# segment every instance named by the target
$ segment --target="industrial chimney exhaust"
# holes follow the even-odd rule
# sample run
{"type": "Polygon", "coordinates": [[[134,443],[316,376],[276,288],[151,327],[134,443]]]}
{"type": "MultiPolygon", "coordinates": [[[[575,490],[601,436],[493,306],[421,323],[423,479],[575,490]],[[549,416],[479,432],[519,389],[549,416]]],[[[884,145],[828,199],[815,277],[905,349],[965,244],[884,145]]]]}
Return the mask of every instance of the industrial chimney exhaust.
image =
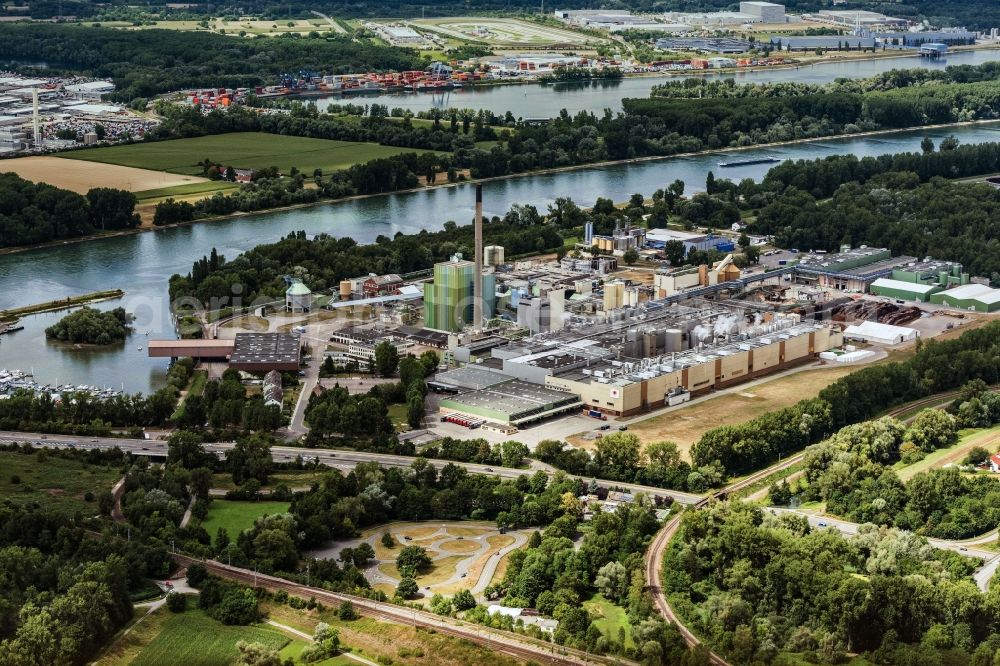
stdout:
{"type": "Polygon", "coordinates": [[[473,331],[481,331],[483,324],[483,286],[482,282],[483,260],[482,202],[482,184],[476,184],[476,191],[474,234],[475,247],[474,251],[473,304],[473,331]]]}

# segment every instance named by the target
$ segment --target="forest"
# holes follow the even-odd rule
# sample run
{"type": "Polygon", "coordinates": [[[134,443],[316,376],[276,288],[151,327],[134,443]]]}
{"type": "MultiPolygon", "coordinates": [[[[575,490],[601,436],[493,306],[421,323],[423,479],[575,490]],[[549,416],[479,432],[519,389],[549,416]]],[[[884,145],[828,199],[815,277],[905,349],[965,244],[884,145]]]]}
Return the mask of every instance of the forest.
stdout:
{"type": "Polygon", "coordinates": [[[62,72],[80,73],[99,78],[111,78],[117,86],[111,99],[126,103],[138,98],[148,98],[169,91],[191,88],[249,87],[274,84],[281,73],[311,70],[332,74],[380,70],[404,71],[423,68],[426,64],[414,51],[354,42],[349,38],[329,36],[316,39],[293,39],[279,38],[239,39],[214,33],[150,29],[138,31],[51,24],[3,23],[0,27],[0,60],[17,59],[32,62],[43,58],[49,66],[42,71],[48,76],[62,72]]]}
{"type": "Polygon", "coordinates": [[[123,342],[131,329],[131,319],[129,314],[121,307],[108,311],[101,311],[94,308],[84,306],[61,319],[55,324],[45,329],[46,337],[63,342],[92,344],[97,345],[109,345],[115,342],[123,342]]]}
{"type": "Polygon", "coordinates": [[[135,196],[127,191],[108,188],[96,188],[83,195],[44,184],[37,184],[19,177],[12,172],[0,173],[0,248],[35,244],[60,239],[77,237],[101,231],[132,228],[139,224],[138,215],[134,212],[135,196]]]}
{"type": "MultiPolygon", "coordinates": [[[[205,304],[215,299],[217,306],[229,304],[233,285],[242,285],[242,302],[248,304],[258,297],[274,299],[285,293],[283,276],[290,273],[297,275],[314,292],[336,287],[341,279],[362,274],[408,273],[431,268],[434,263],[445,261],[458,251],[471,257],[472,224],[460,227],[449,221],[441,232],[422,231],[411,235],[397,234],[393,240],[381,235],[373,244],[359,245],[352,238],[335,238],[322,233],[308,240],[304,232],[294,232],[276,243],[260,245],[230,261],[214,252],[195,263],[187,276],[173,275],[170,280],[170,297],[173,302],[183,297],[193,297],[205,304]]],[[[496,217],[484,224],[484,243],[503,245],[510,256],[553,250],[563,246],[562,236],[551,226],[528,226],[516,218],[510,220],[496,217]]]]}
{"type": "Polygon", "coordinates": [[[860,653],[874,664],[991,664],[1000,642],[1000,587],[983,594],[970,579],[971,561],[955,553],[932,548],[919,535],[892,528],[863,526],[856,537],[849,539],[832,529],[811,529],[804,517],[790,515],[776,516],[753,504],[724,501],[686,514],[664,560],[664,585],[677,609],[691,628],[735,664],[771,663],[780,653],[795,653],[805,663],[845,663],[848,653],[860,653]]]}
{"type": "MultiPolygon", "coordinates": [[[[20,505],[11,501],[0,506],[0,568],[4,572],[0,583],[0,663],[30,666],[49,664],[87,664],[98,649],[132,618],[131,594],[143,588],[147,578],[165,575],[169,559],[165,544],[157,539],[143,540],[120,538],[111,532],[85,532],[85,528],[100,529],[100,524],[45,507],[20,505]]],[[[50,454],[84,459],[95,465],[119,466],[127,462],[118,450],[105,452],[54,452],[50,454]]],[[[45,464],[39,452],[19,449],[15,446],[6,448],[22,455],[39,457],[39,464],[45,464]]]]}

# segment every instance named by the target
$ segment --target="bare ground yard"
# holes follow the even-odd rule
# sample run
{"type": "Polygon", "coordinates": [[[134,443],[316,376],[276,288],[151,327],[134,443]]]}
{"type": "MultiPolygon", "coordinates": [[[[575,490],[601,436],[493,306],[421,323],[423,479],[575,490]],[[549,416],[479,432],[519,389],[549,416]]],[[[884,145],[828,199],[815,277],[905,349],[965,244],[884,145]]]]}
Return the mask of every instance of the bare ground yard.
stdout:
{"type": "Polygon", "coordinates": [[[23,178],[36,182],[43,182],[61,188],[84,194],[89,190],[96,187],[111,187],[136,192],[206,181],[206,179],[194,176],[173,174],[159,171],[79,160],[47,156],[33,156],[0,161],[0,171],[13,172],[23,178]]]}
{"type": "MultiPolygon", "coordinates": [[[[630,425],[628,430],[638,436],[643,443],[667,440],[676,442],[685,458],[691,446],[707,431],[718,426],[742,423],[763,413],[791,405],[802,399],[816,396],[819,391],[834,381],[858,369],[857,367],[840,365],[833,367],[801,371],[713,398],[630,425]]],[[[585,446],[593,446],[596,442],[580,442],[585,446]]]]}

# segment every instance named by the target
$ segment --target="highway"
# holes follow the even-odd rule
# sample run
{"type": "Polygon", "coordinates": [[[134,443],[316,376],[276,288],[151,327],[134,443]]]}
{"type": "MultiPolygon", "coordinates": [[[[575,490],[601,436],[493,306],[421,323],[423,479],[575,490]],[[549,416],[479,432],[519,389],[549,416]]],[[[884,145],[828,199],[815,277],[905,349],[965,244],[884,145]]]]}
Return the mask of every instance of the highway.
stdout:
{"type": "MultiPolygon", "coordinates": [[[[116,447],[136,455],[166,458],[168,443],[163,440],[153,440],[114,438],[98,438],[3,431],[0,435],[0,441],[28,443],[39,446],[81,448],[88,449],[110,449],[116,447]]],[[[274,462],[293,462],[299,455],[304,459],[314,458],[321,464],[346,472],[363,462],[377,462],[383,466],[398,467],[409,467],[415,461],[415,457],[369,452],[284,446],[272,446],[271,451],[274,462]]],[[[466,469],[471,473],[495,475],[505,479],[515,479],[522,475],[542,471],[551,476],[558,472],[555,468],[535,461],[526,469],[518,469],[462,462],[433,459],[427,459],[439,468],[450,462],[466,469]]],[[[642,493],[652,496],[669,497],[680,504],[691,505],[704,501],[705,497],[695,494],[608,480],[596,479],[602,487],[622,488],[632,493],[642,493]]],[[[221,457],[235,445],[231,442],[205,443],[204,449],[221,457]]]]}
{"type": "Polygon", "coordinates": [[[304,599],[314,598],[329,607],[349,600],[362,615],[401,624],[429,628],[439,633],[465,639],[484,646],[489,650],[505,654],[519,660],[547,664],[573,665],[596,664],[636,664],[618,657],[602,657],[509,632],[498,630],[448,617],[444,617],[428,612],[384,602],[379,602],[358,596],[331,592],[322,588],[310,587],[284,579],[230,566],[211,560],[201,560],[181,554],[172,554],[173,560],[184,566],[199,562],[211,573],[220,577],[271,590],[282,590],[304,599]]]}

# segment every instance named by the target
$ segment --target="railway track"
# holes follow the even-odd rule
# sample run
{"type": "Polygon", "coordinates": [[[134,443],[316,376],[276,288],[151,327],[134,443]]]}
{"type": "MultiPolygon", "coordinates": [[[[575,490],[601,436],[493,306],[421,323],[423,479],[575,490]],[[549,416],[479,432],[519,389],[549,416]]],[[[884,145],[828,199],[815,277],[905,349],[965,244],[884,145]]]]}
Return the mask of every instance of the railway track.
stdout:
{"type": "Polygon", "coordinates": [[[263,587],[270,590],[283,590],[292,595],[307,599],[312,597],[329,605],[350,601],[362,615],[401,624],[430,629],[438,633],[471,641],[484,646],[492,651],[504,654],[519,660],[545,664],[576,666],[591,664],[636,664],[618,658],[610,659],[532,639],[508,632],[435,615],[418,610],[356,596],[303,585],[284,579],[230,566],[211,560],[204,560],[176,553],[171,556],[175,562],[185,566],[195,563],[203,564],[209,572],[219,577],[257,587],[263,587]]]}
{"type": "MultiPolygon", "coordinates": [[[[666,550],[680,526],[681,513],[668,521],[655,537],[645,555],[645,569],[646,577],[656,608],[665,619],[675,625],[686,643],[691,648],[701,644],[700,640],[682,621],[669,604],[662,588],[662,578],[661,565],[666,550]]],[[[693,505],[694,509],[703,508],[713,499],[723,499],[777,472],[795,465],[804,458],[804,452],[790,457],[780,463],[754,473],[741,480],[723,488],[693,505]]],[[[730,666],[729,662],[713,651],[709,650],[709,661],[715,666],[730,666]]]]}

